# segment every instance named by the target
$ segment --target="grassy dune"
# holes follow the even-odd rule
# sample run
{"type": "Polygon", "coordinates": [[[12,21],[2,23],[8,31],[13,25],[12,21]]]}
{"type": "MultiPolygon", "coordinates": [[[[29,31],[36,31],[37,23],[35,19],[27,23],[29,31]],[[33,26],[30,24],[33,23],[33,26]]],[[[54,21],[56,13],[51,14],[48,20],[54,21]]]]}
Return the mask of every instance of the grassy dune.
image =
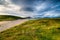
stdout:
{"type": "Polygon", "coordinates": [[[0,21],[7,21],[14,20],[22,18],[20,17],[8,15],[0,15],[0,21]]]}
{"type": "Polygon", "coordinates": [[[40,19],[36,20],[31,20],[27,22],[20,25],[19,25],[7,30],[0,33],[0,40],[60,40],[60,19],[40,19]]]}

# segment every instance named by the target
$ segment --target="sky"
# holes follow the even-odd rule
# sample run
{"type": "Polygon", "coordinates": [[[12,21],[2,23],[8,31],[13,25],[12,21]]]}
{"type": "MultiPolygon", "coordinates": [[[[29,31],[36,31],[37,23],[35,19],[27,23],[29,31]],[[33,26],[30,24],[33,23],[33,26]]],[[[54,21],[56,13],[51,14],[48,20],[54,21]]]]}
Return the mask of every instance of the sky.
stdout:
{"type": "Polygon", "coordinates": [[[40,17],[60,17],[60,0],[0,0],[0,15],[12,15],[24,17],[32,17],[34,18],[37,17],[35,18],[40,17]]]}

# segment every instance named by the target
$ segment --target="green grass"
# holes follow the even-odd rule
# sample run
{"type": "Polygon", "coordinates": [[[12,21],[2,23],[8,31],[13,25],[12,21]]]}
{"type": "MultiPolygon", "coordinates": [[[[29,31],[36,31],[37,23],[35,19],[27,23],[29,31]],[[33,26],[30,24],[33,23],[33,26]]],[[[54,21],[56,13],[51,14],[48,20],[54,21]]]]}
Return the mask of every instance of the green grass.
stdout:
{"type": "Polygon", "coordinates": [[[21,17],[14,16],[8,15],[0,15],[0,21],[7,21],[14,20],[21,19],[21,17]]]}
{"type": "Polygon", "coordinates": [[[31,20],[24,23],[20,25],[19,25],[7,30],[0,33],[0,40],[60,40],[60,19],[40,19],[36,20],[31,20]]]}

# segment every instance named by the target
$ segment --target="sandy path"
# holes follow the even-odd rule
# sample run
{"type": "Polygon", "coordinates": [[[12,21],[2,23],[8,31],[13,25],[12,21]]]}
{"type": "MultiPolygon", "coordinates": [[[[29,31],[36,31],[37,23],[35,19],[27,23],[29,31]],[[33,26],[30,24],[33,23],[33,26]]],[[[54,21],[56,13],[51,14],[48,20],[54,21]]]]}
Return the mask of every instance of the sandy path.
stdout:
{"type": "Polygon", "coordinates": [[[1,20],[0,25],[10,22],[11,21],[2,21],[1,20]]]}
{"type": "Polygon", "coordinates": [[[10,21],[0,22],[0,32],[1,32],[10,28],[23,23],[29,20],[27,19],[18,19],[20,20],[10,21]],[[2,23],[2,24],[1,25],[1,23],[2,23]]]}

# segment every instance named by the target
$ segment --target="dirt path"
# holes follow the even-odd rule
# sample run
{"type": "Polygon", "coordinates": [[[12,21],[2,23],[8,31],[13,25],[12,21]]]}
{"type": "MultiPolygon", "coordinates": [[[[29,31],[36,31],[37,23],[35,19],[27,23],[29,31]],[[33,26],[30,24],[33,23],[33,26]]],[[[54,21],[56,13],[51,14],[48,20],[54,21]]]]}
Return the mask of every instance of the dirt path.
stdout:
{"type": "Polygon", "coordinates": [[[27,19],[21,19],[13,21],[12,21],[0,22],[0,32],[1,32],[10,28],[23,23],[29,20],[27,19]],[[1,23],[2,23],[2,24],[1,25],[1,23]]]}

